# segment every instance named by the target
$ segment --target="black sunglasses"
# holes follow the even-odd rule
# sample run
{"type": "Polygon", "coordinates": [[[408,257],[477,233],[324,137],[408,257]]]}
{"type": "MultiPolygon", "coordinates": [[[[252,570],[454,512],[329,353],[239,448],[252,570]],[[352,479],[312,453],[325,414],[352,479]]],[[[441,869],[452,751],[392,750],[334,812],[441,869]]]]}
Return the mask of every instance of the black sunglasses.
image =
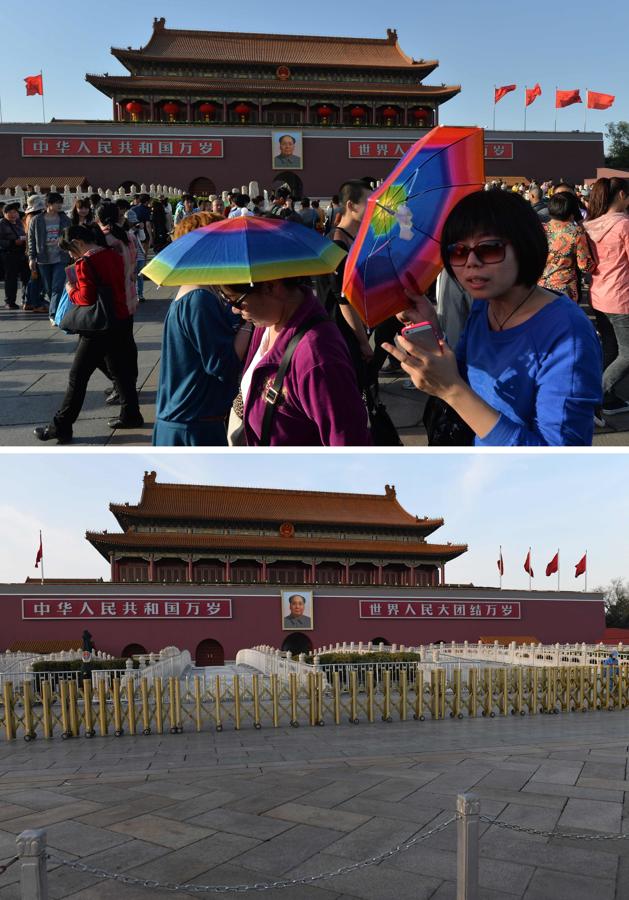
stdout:
{"type": "Polygon", "coordinates": [[[506,253],[506,248],[510,242],[502,240],[489,240],[485,241],[481,241],[473,245],[468,245],[458,242],[449,245],[447,249],[450,265],[454,267],[461,267],[465,266],[472,251],[478,260],[483,264],[496,264],[504,261],[506,253]]]}
{"type": "Polygon", "coordinates": [[[254,289],[254,285],[250,285],[238,296],[235,298],[229,296],[219,288],[216,288],[216,292],[222,300],[233,308],[240,310],[243,306],[244,302],[247,297],[254,289]]]}

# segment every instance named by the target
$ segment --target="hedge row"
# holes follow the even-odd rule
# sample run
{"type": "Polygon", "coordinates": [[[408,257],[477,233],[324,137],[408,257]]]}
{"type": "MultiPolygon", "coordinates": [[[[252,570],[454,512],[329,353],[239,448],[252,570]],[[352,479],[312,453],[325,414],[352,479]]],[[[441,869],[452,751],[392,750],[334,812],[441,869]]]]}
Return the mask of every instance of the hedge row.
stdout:
{"type": "MultiPolygon", "coordinates": [[[[319,662],[326,665],[335,664],[376,663],[421,662],[421,654],[412,652],[393,652],[389,653],[379,652],[360,653],[356,652],[332,652],[319,655],[319,662]]],[[[311,664],[314,662],[314,658],[311,654],[306,660],[311,664]]]]}
{"type": "MultiPolygon", "coordinates": [[[[33,672],[38,673],[76,671],[80,671],[82,664],[81,660],[43,661],[34,663],[32,667],[33,672]]],[[[116,658],[114,659],[93,659],[88,663],[92,670],[107,670],[126,669],[127,658],[116,658]]],[[[133,659],[133,668],[139,668],[139,662],[133,659]]]]}

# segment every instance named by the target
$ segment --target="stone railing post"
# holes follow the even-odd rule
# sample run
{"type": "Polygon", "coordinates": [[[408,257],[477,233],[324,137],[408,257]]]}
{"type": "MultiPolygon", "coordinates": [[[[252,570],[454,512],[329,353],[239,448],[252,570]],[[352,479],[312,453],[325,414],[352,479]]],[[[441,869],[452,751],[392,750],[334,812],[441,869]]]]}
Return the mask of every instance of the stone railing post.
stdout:
{"type": "Polygon", "coordinates": [[[456,900],[479,900],[479,825],[480,801],[474,794],[458,794],[457,801],[457,812],[458,816],[457,825],[457,887],[456,900]]]}
{"type": "Polygon", "coordinates": [[[46,859],[46,832],[42,829],[23,830],[16,840],[21,866],[21,900],[49,900],[46,859]]]}

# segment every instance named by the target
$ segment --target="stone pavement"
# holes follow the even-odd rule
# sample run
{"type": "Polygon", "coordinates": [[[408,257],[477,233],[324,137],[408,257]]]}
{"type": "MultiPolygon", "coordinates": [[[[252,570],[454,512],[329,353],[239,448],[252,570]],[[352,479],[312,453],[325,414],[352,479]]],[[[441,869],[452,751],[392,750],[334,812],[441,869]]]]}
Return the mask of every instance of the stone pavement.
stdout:
{"type": "MultiPolygon", "coordinates": [[[[472,790],[481,798],[481,813],[523,826],[576,833],[589,832],[629,833],[628,714],[606,712],[502,719],[403,723],[214,733],[0,744],[0,861],[15,855],[15,836],[25,828],[46,827],[51,853],[96,867],[149,880],[203,884],[250,884],[330,871],[377,854],[452,816],[458,792],[472,790]]],[[[488,824],[481,825],[481,900],[624,900],[629,894],[629,841],[582,841],[513,833],[488,824]]],[[[312,885],[265,891],[268,898],[311,900],[455,900],[455,825],[446,830],[380,864],[312,885]]],[[[50,896],[86,900],[137,900],[167,895],[162,890],[127,886],[50,864],[50,896]]],[[[17,866],[0,876],[0,900],[19,899],[17,866]]]]}
{"type": "MultiPolygon", "coordinates": [[[[0,309],[0,446],[44,447],[33,437],[33,427],[49,422],[64,394],[76,339],[52,327],[45,316],[0,309]]],[[[110,384],[99,370],[91,378],[82,412],[74,428],[74,446],[133,446],[150,445],[159,372],[162,325],[170,300],[175,292],[173,288],[159,288],[147,281],[145,291],[147,302],[140,307],[136,316],[135,335],[139,353],[139,374],[138,383],[142,411],[147,427],[136,431],[118,431],[112,434],[105,421],[119,411],[105,404],[103,390],[110,384]]],[[[421,392],[403,390],[404,377],[381,377],[381,396],[406,446],[426,445],[426,435],[421,421],[425,399],[421,392]]],[[[594,443],[601,446],[629,446],[629,415],[615,416],[605,429],[597,430],[594,443]]]]}

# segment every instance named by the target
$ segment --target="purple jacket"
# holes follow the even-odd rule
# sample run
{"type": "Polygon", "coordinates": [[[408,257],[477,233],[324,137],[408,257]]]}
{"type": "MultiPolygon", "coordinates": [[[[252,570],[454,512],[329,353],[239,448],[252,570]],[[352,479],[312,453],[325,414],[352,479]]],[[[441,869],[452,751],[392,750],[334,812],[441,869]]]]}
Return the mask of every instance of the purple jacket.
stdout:
{"type": "MultiPolygon", "coordinates": [[[[327,318],[303,335],[295,351],[283,382],[281,399],[277,402],[270,435],[270,446],[371,446],[367,412],[357,385],[356,376],[344,341],[336,325],[327,318]]],[[[304,300],[277,338],[272,348],[255,368],[244,410],[245,435],[248,446],[259,446],[265,407],[264,392],[272,385],[288,342],[305,322],[318,314],[325,317],[324,310],[312,291],[306,290],[304,300]]],[[[246,370],[261,343],[264,330],[256,327],[245,363],[246,370]]]]}

